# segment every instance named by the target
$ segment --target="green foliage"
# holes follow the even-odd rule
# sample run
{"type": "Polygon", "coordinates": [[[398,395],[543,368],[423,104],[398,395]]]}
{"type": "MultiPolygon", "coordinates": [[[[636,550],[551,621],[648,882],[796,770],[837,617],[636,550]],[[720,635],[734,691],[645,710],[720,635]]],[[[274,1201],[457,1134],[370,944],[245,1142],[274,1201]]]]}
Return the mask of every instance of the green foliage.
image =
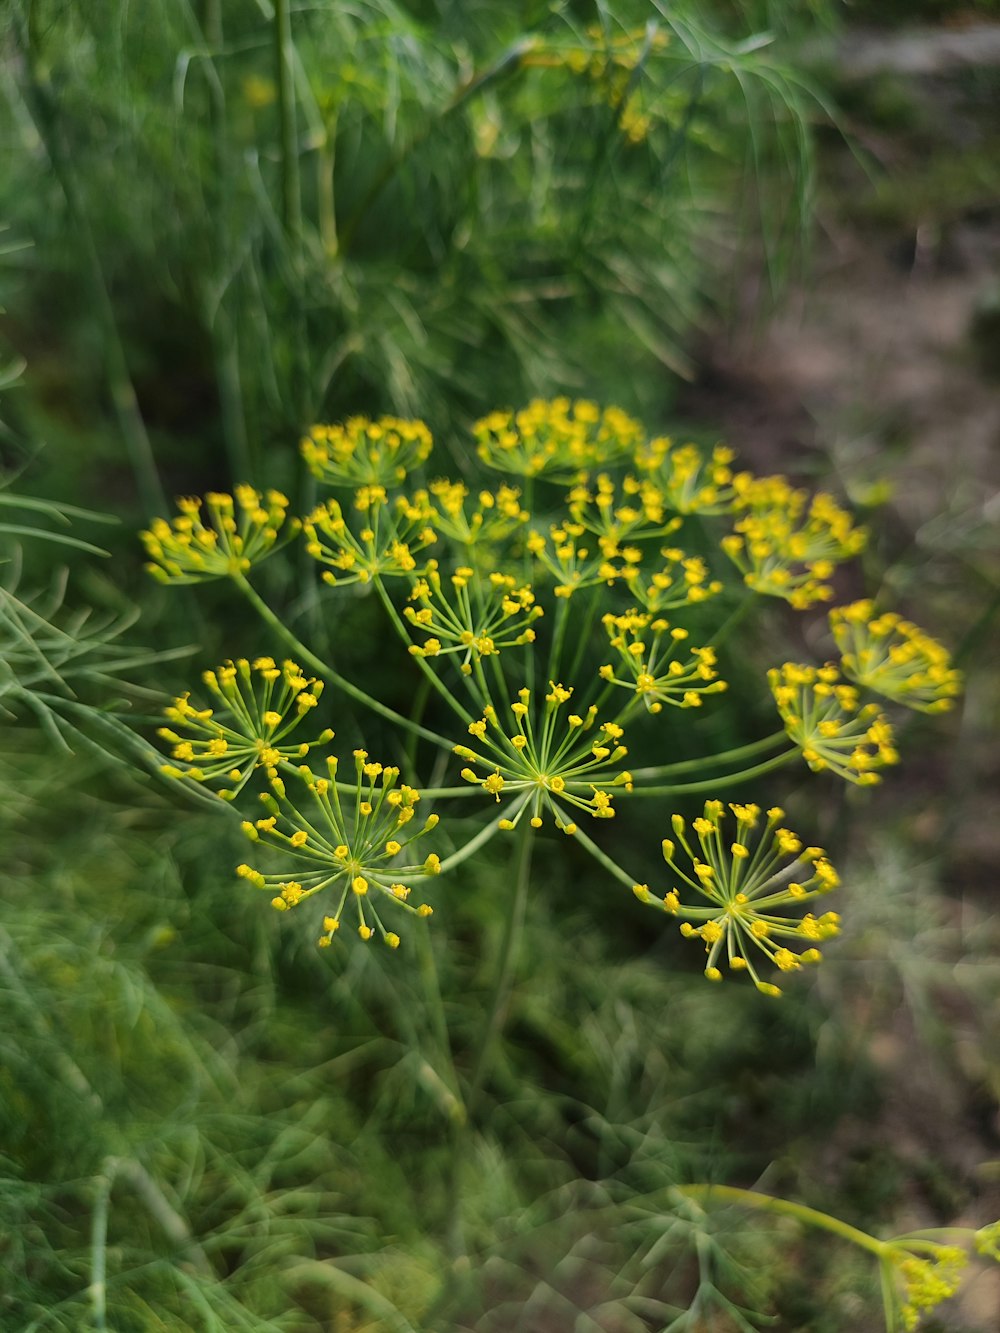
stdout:
{"type": "Polygon", "coordinates": [[[732,218],[761,216],[770,268],[777,276],[791,253],[810,199],[812,95],[758,37],[723,38],[700,21],[698,8],[623,3],[579,9],[481,4],[430,12],[377,0],[354,7],[328,3],[278,13],[265,3],[101,5],[41,1],[10,8],[7,136],[16,147],[3,201],[15,238],[33,241],[36,257],[12,303],[32,354],[31,302],[59,310],[61,376],[79,403],[78,380],[105,380],[147,513],[158,507],[157,465],[172,479],[195,475],[211,485],[267,472],[281,486],[288,474],[287,442],[311,422],[358,409],[421,413],[448,427],[493,403],[585,384],[599,346],[606,393],[658,406],[674,373],[688,373],[687,334],[714,285],[708,265],[715,246],[732,236],[732,218]],[[757,196],[752,182],[777,169],[788,188],[757,196]],[[214,443],[208,464],[190,451],[192,431],[214,443]],[[169,389],[156,376],[164,360],[172,364],[169,389]],[[39,153],[53,168],[39,189],[39,153]]]}
{"type": "MultiPolygon", "coordinates": [[[[231,876],[242,845],[233,811],[196,783],[163,785],[152,744],[165,690],[185,685],[168,644],[198,640],[207,661],[280,650],[229,596],[242,554],[213,587],[142,592],[144,650],[133,645],[131,528],[90,531],[93,514],[0,490],[0,680],[5,898],[0,944],[0,1325],[41,1330],[503,1331],[805,1329],[841,1333],[878,1305],[872,1250],[809,1244],[804,1228],[848,1218],[874,1233],[920,1189],[949,1217],[973,1204],[974,1183],[933,1162],[916,1174],[901,1142],[876,1153],[850,1144],[850,1124],[886,1112],[874,1041],[903,1016],[945,1077],[972,1077],[996,1101],[996,1051],[953,1042],[947,1005],[990,1013],[996,994],[987,905],[955,911],[934,874],[887,840],[846,861],[849,932],[815,987],[796,977],[794,1002],[703,985],[684,945],[607,875],[614,856],[651,880],[669,873],[646,847],[653,822],[624,808],[589,849],[562,836],[505,857],[479,839],[494,809],[484,768],[452,803],[444,852],[468,849],[430,923],[415,921],[400,951],[316,947],[231,876]],[[85,559],[101,547],[123,556],[99,573],[85,559]],[[692,1180],[760,1186],[704,1192],[692,1180]],[[69,551],[73,577],[51,569],[69,551]]],[[[0,438],[8,472],[47,439],[55,467],[30,488],[127,508],[135,484],[146,515],[163,511],[161,494],[260,479],[294,493],[283,509],[310,519],[316,496],[295,478],[294,445],[312,421],[367,411],[426,411],[453,454],[434,463],[480,488],[467,425],[486,406],[582,385],[659,416],[674,376],[687,373],[690,327],[723,288],[720,259],[742,231],[759,231],[774,282],[786,272],[811,195],[810,121],[823,108],[764,33],[797,34],[831,18],[825,4],[603,5],[320,3],[15,0],[2,13],[3,137],[14,147],[2,186],[1,296],[31,372],[5,350],[0,438]]],[[[469,739],[420,667],[387,651],[385,607],[349,574],[330,508],[313,534],[335,586],[317,586],[304,544],[252,570],[251,599],[266,597],[337,678],[324,699],[347,749],[377,732],[389,758],[434,784],[452,779],[431,757],[432,727],[469,739]]],[[[643,764],[694,781],[709,751],[755,766],[772,707],[759,682],[790,626],[774,611],[756,628],[730,621],[729,709],[636,727],[643,764]]],[[[781,592],[747,529],[725,565],[712,534],[734,499],[716,496],[685,517],[684,546],[721,578],[781,592]]],[[[931,563],[967,553],[987,571],[988,532],[938,531],[888,581],[913,603],[935,582],[931,563]]],[[[882,635],[861,610],[855,668],[926,704],[913,662],[861,661],[882,635]]],[[[926,1306],[949,1288],[955,1274],[925,1262],[889,1275],[926,1306]]],[[[846,844],[859,805],[829,792],[816,819],[825,841],[846,844]]],[[[540,536],[562,491],[541,477],[531,506],[540,536]]],[[[780,489],[747,505],[765,525],[796,505],[780,489]]],[[[622,655],[607,689],[623,707],[638,684],[622,655]]],[[[571,619],[565,660],[581,671],[591,638],[571,619]]],[[[967,633],[969,651],[991,631],[995,599],[967,633]]],[[[358,540],[376,579],[406,589],[405,568],[388,574],[358,540]]],[[[693,630],[719,630],[722,619],[688,606],[693,630]]],[[[906,1295],[898,1283],[884,1295],[890,1328],[906,1295]]],[[[535,567],[550,604],[554,579],[580,571],[535,567]]],[[[807,601],[826,577],[813,569],[796,586],[807,601]]],[[[903,1237],[878,1254],[905,1259],[903,1237]]],[[[993,1228],[975,1244],[995,1258],[993,1228]]]]}

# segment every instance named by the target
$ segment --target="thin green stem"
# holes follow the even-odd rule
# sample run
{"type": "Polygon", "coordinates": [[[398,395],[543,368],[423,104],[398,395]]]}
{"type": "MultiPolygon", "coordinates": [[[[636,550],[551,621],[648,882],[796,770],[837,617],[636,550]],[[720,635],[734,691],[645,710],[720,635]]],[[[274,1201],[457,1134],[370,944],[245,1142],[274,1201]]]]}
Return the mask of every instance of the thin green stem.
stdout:
{"type": "Polygon", "coordinates": [[[500,960],[487,1015],[478,1048],[478,1054],[466,1100],[470,1118],[476,1111],[491,1065],[494,1046],[504,1024],[514,976],[526,909],[530,876],[534,832],[528,819],[522,819],[518,827],[517,842],[514,853],[513,879],[514,883],[500,954],[500,960]]]}
{"type": "Polygon", "coordinates": [[[600,589],[596,587],[591,591],[584,620],[580,625],[576,636],[577,644],[573,659],[568,675],[571,680],[575,679],[579,670],[586,648],[592,643],[592,632],[598,606],[600,589]]]}
{"type": "Polygon", "coordinates": [[[745,617],[754,599],[754,593],[746,592],[740,601],[718,631],[711,636],[712,646],[717,649],[721,647],[745,617]]]}
{"type": "MultiPolygon", "coordinates": [[[[431,689],[429,681],[422,679],[415,693],[412,711],[412,720],[416,722],[424,715],[431,689]]],[[[416,762],[417,736],[411,732],[408,738],[405,749],[408,772],[416,772],[416,762]]]]}
{"type": "Polygon", "coordinates": [[[548,679],[555,681],[559,680],[559,668],[568,617],[568,599],[560,599],[556,611],[556,622],[550,649],[548,669],[548,679]]]}
{"type": "Polygon", "coordinates": [[[416,931],[419,969],[424,999],[436,1042],[448,1075],[447,1083],[454,1100],[452,1112],[456,1121],[464,1121],[466,1114],[454,1061],[447,1024],[430,929],[427,921],[420,921],[416,931]]]}
{"type": "Polygon", "coordinates": [[[506,922],[498,969],[486,1018],[481,1032],[476,1063],[464,1102],[467,1116],[465,1122],[455,1125],[448,1184],[448,1247],[456,1266],[456,1277],[465,1252],[461,1189],[462,1174],[469,1147],[472,1124],[490,1068],[494,1047],[502,1028],[509,1000],[526,909],[534,831],[524,818],[518,826],[518,838],[514,856],[514,886],[506,922]]]}
{"type": "Polygon", "coordinates": [[[102,1173],[96,1180],[96,1195],[91,1220],[90,1247],[91,1260],[90,1264],[91,1276],[89,1287],[94,1329],[101,1333],[106,1333],[107,1328],[106,1311],[106,1281],[107,1235],[110,1199],[116,1168],[115,1159],[108,1159],[103,1165],[102,1173]]]}
{"type": "MultiPolygon", "coordinates": [[[[428,685],[434,689],[460,718],[468,724],[474,720],[471,713],[467,711],[428,665],[424,658],[415,655],[414,659],[428,685]]],[[[380,578],[374,578],[374,585],[385,610],[405,645],[409,646],[412,641],[380,578]]]]}
{"type": "Polygon", "coordinates": [[[699,792],[716,790],[721,787],[748,780],[774,770],[794,760],[799,754],[798,749],[793,749],[740,772],[727,774],[695,782],[637,788],[630,795],[637,797],[683,794],[691,794],[699,792]]]}
{"type": "Polygon", "coordinates": [[[274,0],[273,33],[276,77],[279,109],[282,189],[282,216],[287,235],[296,242],[301,232],[301,195],[295,114],[295,104],[293,82],[293,44],[289,0],[274,0]]]}
{"type": "Polygon", "coordinates": [[[664,777],[678,773],[704,768],[709,763],[726,762],[742,760],[767,749],[786,739],[786,732],[782,730],[755,742],[728,750],[701,757],[658,766],[632,770],[634,779],[664,777]]]}
{"type": "Polygon", "coordinates": [[[693,1184],[674,1187],[676,1193],[699,1202],[707,1202],[714,1199],[761,1211],[794,1218],[804,1225],[822,1229],[867,1251],[882,1261],[891,1247],[891,1242],[884,1242],[832,1216],[793,1201],[735,1187],[712,1184],[693,1184]]]}
{"type": "Polygon", "coordinates": [[[321,677],[338,687],[342,692],[388,720],[450,752],[454,749],[454,742],[434,731],[424,727],[382,703],[346,679],[330,665],[324,662],[309,650],[280,619],[260,596],[242,574],[234,575],[234,582],[271,630],[321,677]]]}
{"type": "MultiPolygon", "coordinates": [[[[491,818],[484,828],[462,847],[441,862],[440,872],[445,873],[461,863],[492,839],[499,830],[499,819],[491,818]]],[[[527,792],[503,811],[500,818],[513,819],[531,797],[527,792]]],[[[478,787],[470,790],[480,791],[478,787]]]]}
{"type": "Polygon", "coordinates": [[[595,842],[578,827],[573,837],[591,856],[619,881],[630,888],[638,882],[632,877],[600,848],[595,842]]]}

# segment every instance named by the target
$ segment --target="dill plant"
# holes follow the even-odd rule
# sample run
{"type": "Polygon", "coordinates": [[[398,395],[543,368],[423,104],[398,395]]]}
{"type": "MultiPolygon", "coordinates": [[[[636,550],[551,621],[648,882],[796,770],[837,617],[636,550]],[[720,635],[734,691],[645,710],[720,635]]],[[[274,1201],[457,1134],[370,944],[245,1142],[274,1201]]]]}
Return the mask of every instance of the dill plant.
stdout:
{"type": "MultiPolygon", "coordinates": [[[[840,878],[826,852],[786,826],[784,811],[746,798],[769,774],[799,764],[860,789],[875,785],[899,758],[890,707],[947,710],[962,684],[941,643],[870,599],[829,610],[829,661],[776,664],[760,681],[772,696],[776,729],[761,739],[719,750],[704,719],[725,708],[734,627],[767,598],[804,612],[834,601],[834,571],[864,548],[865,533],[829,493],[810,496],[781,477],[752,477],[725,446],[707,450],[654,435],[621,410],[561,397],[487,415],[472,430],[479,471],[442,477],[426,423],[392,417],[314,426],[300,444],[304,464],[329,497],[297,517],[282,494],[242,485],[233,496],[186,497],[142,534],[152,576],[168,585],[225,580],[259,618],[260,656],[225,662],[167,708],[165,776],[237,807],[254,854],[235,874],[293,925],[299,921],[337,970],[353,950],[381,942],[398,954],[393,964],[432,979],[431,917],[458,877],[473,894],[476,858],[495,856],[496,841],[513,841],[507,901],[488,905],[504,918],[503,941],[471,1071],[455,1065],[437,984],[429,980],[423,1003],[436,1012],[453,1135],[451,1247],[463,1253],[462,1161],[502,1034],[531,887],[534,843],[550,828],[594,858],[612,894],[625,891],[700,949],[708,981],[744,976],[764,995],[780,996],[779,979],[822,960],[821,946],[839,934],[839,915],[826,905],[840,878]],[[344,625],[360,603],[379,608],[378,652],[396,676],[409,673],[415,708],[402,711],[341,669],[327,650],[303,642],[286,612],[265,599],[258,567],[301,540],[323,588],[318,615],[344,625]],[[639,878],[650,856],[603,833],[625,803],[642,803],[665,869],[639,878]],[[677,746],[681,734],[692,757],[637,765],[631,757],[677,746]],[[346,721],[363,738],[346,763],[335,733],[346,721]],[[671,807],[708,794],[694,819],[671,807]],[[380,736],[383,751],[370,755],[365,730],[380,736]]],[[[780,1213],[855,1243],[879,1260],[887,1329],[908,1329],[956,1289],[969,1244],[993,1254],[993,1231],[928,1233],[883,1242],[789,1200],[708,1185],[678,1187],[670,1197],[697,1231],[709,1201],[780,1213]]]]}
{"type": "MultiPolygon", "coordinates": [[[[769,677],[780,727],[758,742],[673,763],[631,766],[628,743],[634,733],[646,749],[688,721],[696,746],[704,743],[699,717],[727,705],[721,658],[734,618],[760,597],[778,598],[801,610],[832,599],[834,567],[859,552],[866,536],[829,494],[808,497],[782,478],[753,478],[721,447],[709,452],[654,437],[621,410],[559,398],[489,415],[473,429],[482,472],[470,484],[437,475],[430,434],[422,421],[358,418],[313,428],[301,444],[306,466],[332,496],[301,517],[289,516],[286,497],[244,486],[232,496],[181,499],[175,519],[157,519],[143,535],[152,575],[166,584],[228,579],[262,618],[267,638],[296,657],[240,660],[204,674],[209,704],[187,692],[168,709],[169,777],[210,786],[243,807],[258,774],[267,815],[243,821],[250,841],[275,852],[275,875],[244,865],[243,878],[275,892],[274,905],[325,920],[325,943],[350,902],[364,940],[376,929],[395,946],[368,894],[379,883],[405,909],[410,895],[387,884],[403,848],[401,829],[431,802],[445,810],[438,851],[399,872],[415,882],[455,869],[495,835],[516,832],[525,843],[547,822],[576,841],[644,904],[668,915],[707,948],[707,975],[720,980],[719,958],[771,993],[768,964],[786,972],[819,960],[817,941],[837,934],[837,913],[812,911],[839,883],[827,854],[784,826],[784,811],[710,798],[691,827],[677,811],[662,816],[663,887],[644,884],[591,834],[591,822],[613,820],[619,802],[711,792],[740,796],[741,786],[798,760],[858,786],[872,785],[899,758],[883,703],[861,697],[862,687],[923,708],[948,706],[959,682],[943,648],[907,622],[901,643],[898,617],[876,617],[871,602],[835,610],[832,624],[884,645],[876,663],[861,648],[839,664],[782,664],[769,677]],[[397,670],[417,670],[438,705],[432,726],[392,709],[295,636],[250,581],[258,565],[300,534],[326,588],[324,616],[361,594],[381,603],[385,631],[398,641],[397,670]],[[451,784],[430,787],[359,747],[351,779],[341,773],[330,727],[313,736],[302,721],[318,711],[323,683],[441,751],[451,784]],[[467,844],[446,851],[448,802],[478,796],[482,823],[467,844]],[[694,524],[716,527],[715,550],[694,553],[703,545],[694,524]]],[[[436,812],[421,821],[421,835],[435,831],[436,812]]]]}

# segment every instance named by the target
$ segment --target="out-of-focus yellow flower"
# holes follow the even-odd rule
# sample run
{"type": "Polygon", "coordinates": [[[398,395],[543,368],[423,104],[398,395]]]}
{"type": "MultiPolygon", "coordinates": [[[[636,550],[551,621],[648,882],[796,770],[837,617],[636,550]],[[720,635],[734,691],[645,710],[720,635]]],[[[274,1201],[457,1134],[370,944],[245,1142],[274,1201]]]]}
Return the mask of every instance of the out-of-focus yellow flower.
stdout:
{"type": "Polygon", "coordinates": [[[829,580],[837,564],[855,556],[865,547],[866,530],[854,527],[850,516],[828,494],[818,493],[809,500],[806,491],[793,489],[784,477],[755,478],[745,473],[735,476],[733,508],[738,516],[733,533],[722,540],[722,548],[742,572],[746,585],[755,591],[787,600],[795,609],[804,609],[818,601],[828,601],[834,595],[829,580]]]}
{"type": "Polygon", "coordinates": [[[876,704],[859,705],[858,688],[842,681],[837,667],[830,663],[818,668],[806,665],[787,663],[768,672],[769,683],[787,732],[813,771],[829,770],[857,785],[873,785],[880,781],[879,770],[898,761],[891,724],[876,704]]]}
{"type": "Polygon", "coordinates": [[[611,462],[634,449],[644,436],[641,424],[616,407],[601,408],[594,402],[561,397],[550,401],[538,399],[519,411],[496,411],[478,421],[473,428],[479,456],[488,466],[509,474],[532,477],[540,475],[571,480],[597,466],[611,462]]]}
{"type": "Polygon", "coordinates": [[[430,454],[433,442],[429,429],[423,421],[384,416],[375,421],[359,415],[337,425],[315,424],[301,443],[301,453],[311,473],[326,485],[352,488],[367,485],[389,486],[402,483],[430,454]]]}
{"type": "Polygon", "coordinates": [[[885,697],[920,711],[931,713],[949,710],[962,687],[961,673],[951,666],[951,658],[946,648],[914,624],[891,612],[876,614],[873,601],[866,599],[832,610],[829,617],[831,629],[840,652],[844,674],[853,681],[885,697]]]}
{"type": "Polygon", "coordinates": [[[243,575],[255,564],[294,537],[300,527],[298,519],[286,519],[289,500],[275,489],[262,493],[247,485],[235,487],[235,497],[225,493],[207,493],[204,498],[186,496],[177,500],[179,515],[170,521],[157,517],[140,536],[151,562],[145,567],[159,582],[188,584],[243,575]]]}

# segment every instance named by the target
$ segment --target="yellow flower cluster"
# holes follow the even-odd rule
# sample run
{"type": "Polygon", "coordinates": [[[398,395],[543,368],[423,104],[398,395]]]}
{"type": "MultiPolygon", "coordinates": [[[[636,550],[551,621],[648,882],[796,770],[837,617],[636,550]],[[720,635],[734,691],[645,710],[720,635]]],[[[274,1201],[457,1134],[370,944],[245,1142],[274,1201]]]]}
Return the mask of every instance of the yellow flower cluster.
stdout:
{"type": "Polygon", "coordinates": [[[692,514],[712,515],[729,511],[734,497],[732,463],[736,455],[730,447],[718,443],[707,457],[700,447],[690,442],[675,448],[668,437],[654,437],[636,449],[634,461],[638,469],[651,475],[659,486],[665,505],[674,512],[685,515],[692,514]]]}
{"type": "Polygon", "coordinates": [[[680,548],[662,548],[660,554],[664,561],[663,567],[652,574],[646,584],[638,576],[631,580],[629,586],[630,593],[645,610],[655,614],[683,606],[699,604],[720,593],[723,587],[721,580],[709,579],[709,567],[702,557],[690,557],[680,548]]]}
{"type": "Polygon", "coordinates": [[[375,421],[359,415],[339,425],[314,425],[300,444],[301,454],[310,472],[326,485],[350,487],[401,484],[430,454],[433,442],[430,432],[423,421],[384,416],[375,421]]]}
{"type": "Polygon", "coordinates": [[[532,477],[541,475],[574,479],[581,473],[625,455],[641,441],[643,434],[641,424],[616,407],[601,408],[591,401],[561,397],[550,401],[535,400],[519,411],[496,411],[476,422],[473,428],[480,459],[488,466],[509,474],[532,477]]]}
{"type": "Polygon", "coordinates": [[[337,782],[338,759],[327,758],[327,776],[321,776],[301,765],[296,778],[309,802],[307,811],[293,801],[281,777],[271,778],[271,791],[260,795],[267,814],[258,820],[243,822],[243,832],[252,843],[265,845],[281,855],[289,867],[285,873],[264,873],[244,863],[235,873],[258,888],[272,893],[271,905],[280,912],[295,908],[325,890],[333,891],[333,906],[323,917],[319,946],[330,945],[349,902],[353,904],[359,937],[366,942],[377,932],[389,947],[399,947],[399,935],[384,928],[378,905],[390,905],[419,916],[431,916],[432,910],[426,903],[415,906],[408,902],[415,882],[440,873],[441,859],[433,852],[421,862],[409,861],[405,853],[418,839],[438,825],[438,816],[431,814],[414,834],[405,831],[414,817],[420,793],[405,784],[396,786],[400,770],[370,761],[366,750],[354,750],[355,783],[337,782]],[[341,803],[340,787],[351,793],[350,804],[341,803]]]}
{"type": "Polygon", "coordinates": [[[623,729],[614,723],[597,723],[598,706],[594,704],[583,715],[561,712],[570,701],[573,690],[552,681],[543,705],[532,717],[532,691],[523,687],[510,707],[514,720],[513,726],[502,725],[492,704],[486,707],[480,720],[471,723],[468,730],[478,743],[478,750],[466,745],[455,746],[455,754],[484,770],[485,776],[468,767],[461,772],[464,780],[479,785],[499,802],[502,794],[516,797],[508,815],[500,819],[500,828],[512,829],[527,811],[532,827],[541,827],[543,808],[551,812],[557,827],[571,835],[577,828],[562,807],[567,804],[598,818],[614,817],[613,796],[604,788],[619,786],[632,790],[631,774],[616,768],[628,753],[621,741],[623,729]]]}
{"type": "Polygon", "coordinates": [[[747,586],[759,593],[786,599],[795,609],[804,609],[818,601],[829,601],[833,594],[829,581],[837,564],[856,555],[865,547],[866,532],[852,526],[851,518],[828,494],[818,493],[809,500],[806,492],[792,488],[783,476],[756,478],[743,472],[734,478],[734,511],[742,515],[734,525],[734,533],[722,539],[722,548],[741,571],[747,586]]]}
{"type": "Polygon", "coordinates": [[[569,599],[575,592],[604,583],[610,586],[619,579],[629,581],[637,576],[643,552],[637,547],[627,546],[618,553],[621,563],[617,564],[589,545],[577,545],[586,535],[586,530],[581,523],[566,521],[550,525],[548,540],[537,530],[530,531],[526,543],[527,549],[540,567],[557,579],[553,590],[556,597],[569,599]]]}
{"type": "MultiPolygon", "coordinates": [[[[520,490],[503,484],[494,491],[486,489],[479,491],[474,508],[465,504],[470,493],[463,483],[440,478],[430,484],[429,491],[434,507],[434,522],[438,532],[467,547],[483,542],[490,543],[504,539],[528,521],[530,516],[520,503],[520,490]]],[[[417,493],[415,500],[423,501],[427,493],[422,491],[417,493]]]]}
{"type": "Polygon", "coordinates": [[[323,689],[322,681],[305,677],[296,663],[287,659],[279,667],[271,657],[258,657],[252,664],[243,658],[203,674],[203,681],[223,711],[220,717],[212,708],[197,708],[187,692],[176,699],[164,712],[173,726],[160,728],[157,734],[172,745],[171,756],[175,763],[163,766],[162,771],[171,778],[187,778],[200,782],[218,780],[235,785],[219,792],[223,800],[233,800],[257,768],[263,768],[270,778],[276,776],[278,763],[303,759],[314,746],[325,744],[334,736],[329,728],[311,742],[287,743],[290,735],[316,706],[323,689]]]}
{"type": "Polygon", "coordinates": [[[660,712],[664,703],[677,707],[701,707],[704,695],[722,692],[727,688],[726,682],[717,678],[716,655],[711,647],[687,647],[688,631],[680,627],[670,628],[668,620],[635,610],[620,615],[608,614],[602,618],[612,648],[617,650],[622,668],[628,679],[620,679],[611,663],[602,666],[598,673],[603,680],[633,691],[652,714],[660,712]]]}
{"type": "Polygon", "coordinates": [[[892,1248],[892,1259],[895,1271],[903,1286],[903,1302],[900,1310],[904,1330],[915,1330],[924,1315],[956,1294],[969,1259],[963,1249],[930,1241],[904,1242],[892,1248]],[[918,1245],[923,1253],[913,1253],[918,1245]]]}
{"type": "Polygon", "coordinates": [[[912,708],[930,713],[948,710],[961,690],[961,673],[954,669],[947,649],[912,623],[891,612],[876,614],[872,600],[862,600],[830,611],[830,626],[839,650],[844,674],[852,680],[876,693],[912,708]]]}
{"type": "Polygon", "coordinates": [[[400,495],[391,506],[384,486],[373,485],[359,488],[355,495],[354,509],[360,514],[356,532],[349,526],[339,502],[333,498],[318,507],[302,524],[308,554],[327,567],[321,578],[330,585],[344,585],[356,582],[367,583],[376,576],[398,576],[412,573],[417,567],[416,554],[437,541],[437,533],[430,523],[435,515],[424,494],[411,501],[400,495]]]}
{"type": "Polygon", "coordinates": [[[505,648],[532,643],[536,634],[531,627],[543,612],[528,584],[518,584],[514,576],[493,573],[484,579],[469,565],[460,565],[451,575],[452,594],[446,596],[436,560],[430,560],[424,574],[414,585],[408,600],[415,604],[404,608],[403,614],[410,624],[428,636],[423,644],[411,644],[409,651],[416,657],[461,656],[459,668],[465,677],[472,673],[473,665],[505,648]]]}
{"type": "MultiPolygon", "coordinates": [[[[170,521],[158,517],[139,535],[151,562],[146,565],[146,570],[162,583],[188,584],[241,575],[277,548],[280,531],[285,523],[289,500],[275,489],[262,493],[247,485],[235,487],[235,497],[224,493],[207,493],[204,498],[183,496],[177,500],[179,515],[170,521]]],[[[291,519],[285,527],[285,539],[290,540],[299,529],[299,520],[291,519]]]]}
{"type": "Polygon", "coordinates": [[[768,680],[787,732],[813,771],[829,770],[857,785],[873,785],[880,781],[879,770],[898,761],[891,724],[875,703],[859,706],[858,688],[842,681],[838,669],[831,663],[818,667],[787,663],[768,672],[768,680]]]}
{"type": "Polygon", "coordinates": [[[480,660],[509,647],[534,642],[533,623],[544,614],[528,584],[519,585],[513,576],[495,572],[483,577],[470,566],[460,566],[450,575],[451,595],[446,595],[436,561],[431,560],[423,575],[415,581],[403,614],[412,626],[428,636],[422,645],[410,645],[410,654],[421,658],[460,655],[460,671],[468,676],[480,660]]]}
{"type": "Polygon", "coordinates": [[[708,800],[703,815],[692,822],[698,849],[689,841],[683,817],[673,815],[672,828],[691,870],[679,865],[677,843],[667,838],[662,843],[663,857],[682,883],[697,895],[693,904],[681,902],[681,888],[673,887],[660,899],[645,885],[633,886],[637,899],[686,918],[679,929],[685,937],[701,939],[708,955],[704,974],[712,981],[722,980],[721,962],[724,958],[730,970],[748,973],[758,990],[771,995],[781,994],[778,987],[761,979],[752,962],[754,950],[760,953],[783,973],[822,959],[816,944],[839,933],[839,917],[833,912],[794,918],[781,908],[796,907],[836,888],[840,879],[820,847],[803,847],[800,837],[780,825],[785,812],[777,807],[768,811],[763,831],[756,833],[762,810],[755,804],[729,806],[737,821],[733,842],[724,831],[727,816],[722,801],[708,800]],[[808,946],[799,953],[787,946],[792,941],[808,946]]]}

